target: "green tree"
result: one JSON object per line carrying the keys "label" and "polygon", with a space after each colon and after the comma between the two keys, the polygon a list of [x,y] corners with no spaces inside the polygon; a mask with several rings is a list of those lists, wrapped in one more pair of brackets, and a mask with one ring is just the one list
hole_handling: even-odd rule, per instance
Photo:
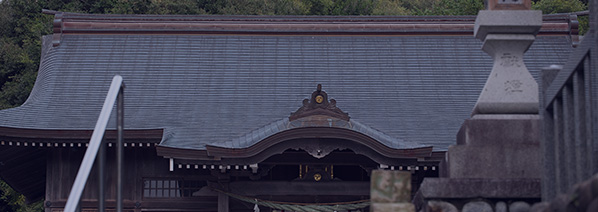
{"label": "green tree", "polygon": [[334,5],[331,12],[331,15],[368,15],[372,14],[373,8],[373,1],[371,0],[336,0],[338,1],[334,1]]}
{"label": "green tree", "polygon": [[[532,2],[532,9],[537,10],[542,10],[543,14],[566,13],[574,12],[583,11],[588,9],[587,5],[581,1],[577,0],[541,0],[536,2]],[[588,16],[583,16],[578,18],[580,30],[579,33],[583,35],[588,30],[589,26],[589,20]]]}
{"label": "green tree", "polygon": [[41,14],[42,5],[33,0],[24,0],[20,1],[12,0],[5,0],[0,3],[0,11],[11,16],[2,19],[2,27],[0,27],[2,34],[0,38],[0,70],[0,109],[3,108],[13,107],[21,104],[25,101],[34,83],[37,70],[39,66],[39,60],[41,49],[41,38],[42,34],[50,34],[51,17]]}
{"label": "green tree", "polygon": [[532,2],[532,9],[537,10],[542,10],[543,14],[564,13],[582,11],[587,9],[587,6],[582,2],[578,0],[541,0],[536,2]]}
{"label": "green tree", "polygon": [[43,201],[39,201],[31,204],[26,204],[24,196],[20,194],[15,191],[9,186],[4,181],[0,180],[0,211],[7,212],[26,212],[43,211]]}
{"label": "green tree", "polygon": [[410,11],[403,7],[400,1],[396,0],[377,0],[379,1],[375,1],[373,7],[372,11],[372,15],[410,15],[411,13]]}
{"label": "green tree", "polygon": [[403,6],[412,11],[414,15],[476,15],[479,11],[484,9],[484,0],[422,0],[420,1],[405,1]]}
{"label": "green tree", "polygon": [[309,13],[307,14],[314,15],[327,15],[331,14],[332,9],[334,5],[334,1],[332,0],[308,0]]}

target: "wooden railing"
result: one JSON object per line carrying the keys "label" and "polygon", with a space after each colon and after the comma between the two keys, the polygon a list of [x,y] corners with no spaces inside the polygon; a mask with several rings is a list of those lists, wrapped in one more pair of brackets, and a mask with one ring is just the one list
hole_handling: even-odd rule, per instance
{"label": "wooden railing", "polygon": [[552,66],[543,70],[541,78],[540,112],[544,122],[542,147],[544,154],[544,173],[542,181],[542,196],[545,201],[551,201],[558,193],[565,193],[576,183],[581,182],[598,172],[598,50],[596,32],[590,31],[585,37],[577,48],[573,52],[564,66]]}

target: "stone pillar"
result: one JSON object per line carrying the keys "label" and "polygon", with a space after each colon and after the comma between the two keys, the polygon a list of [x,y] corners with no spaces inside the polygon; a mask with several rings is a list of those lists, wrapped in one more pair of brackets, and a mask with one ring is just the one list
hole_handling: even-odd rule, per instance
{"label": "stone pillar", "polygon": [[480,114],[538,114],[538,85],[528,70],[523,61],[523,55],[535,40],[535,36],[538,32],[542,25],[542,16],[541,11],[531,11],[527,10],[515,11],[502,11],[504,10],[492,11],[484,10],[479,12],[474,28],[474,36],[484,42],[481,49],[493,57],[494,63],[491,73],[474,107],[473,115]]}
{"label": "stone pillar", "polygon": [[[530,0],[489,0],[488,8],[500,10],[484,10],[479,12],[474,25],[474,36],[483,41],[482,50],[492,57],[494,64],[484,87],[473,109],[471,118],[465,120],[457,135],[457,144],[450,146],[446,154],[446,178],[425,178],[414,200],[419,210],[428,211],[443,205],[450,209],[451,204],[462,211],[492,211],[492,208],[506,208],[504,201],[527,201],[531,203],[540,201],[541,193],[540,179],[542,175],[540,140],[539,94],[538,85],[523,62],[523,56],[533,42],[542,25],[542,12],[527,10]],[[480,198],[470,203],[473,198]]]}
{"label": "stone pillar", "polygon": [[538,85],[523,62],[523,54],[529,49],[542,25],[542,16],[541,11],[520,10],[484,10],[479,12],[474,28],[474,36],[483,41],[482,50],[492,56],[494,64],[486,83],[474,107],[471,118],[465,121],[457,137],[457,145],[449,147],[448,158],[448,177],[465,178],[536,178],[541,176],[539,148],[539,123],[538,108],[539,104]]}
{"label": "stone pillar", "polygon": [[450,146],[448,152],[448,177],[453,178],[501,178],[505,179],[510,178],[541,178],[542,174],[539,134],[540,126],[538,115],[476,115],[469,119],[465,120],[457,136],[457,145]]}
{"label": "stone pillar", "polygon": [[526,67],[523,61],[523,55],[534,41],[535,37],[542,25],[542,16],[541,11],[518,10],[499,10],[493,11],[485,10],[479,12],[474,29],[474,36],[483,41],[482,50],[489,54],[494,60],[494,65],[485,85],[474,107],[471,118],[464,122],[457,136],[457,145],[449,146],[448,157],[448,176],[452,178],[541,178],[541,163],[539,129],[539,96],[538,85]]}
{"label": "stone pillar", "polygon": [[370,211],[375,212],[385,212],[389,211],[404,212],[415,212],[415,208],[413,204],[410,203],[411,199],[411,173],[402,171],[378,170],[373,170],[371,176],[371,196],[370,194],[371,202]]}

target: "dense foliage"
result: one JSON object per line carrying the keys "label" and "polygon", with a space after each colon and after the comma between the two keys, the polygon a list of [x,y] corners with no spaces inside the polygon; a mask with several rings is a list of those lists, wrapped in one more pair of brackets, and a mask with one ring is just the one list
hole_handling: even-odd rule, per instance
{"label": "dense foliage", "polygon": [[[483,0],[329,0],[152,0],[0,0],[0,109],[15,107],[23,103],[28,96],[34,83],[39,63],[41,48],[41,36],[51,34],[51,24],[52,16],[42,14],[41,10],[46,9],[70,12],[94,13],[137,14],[197,14],[246,15],[474,15],[484,7]],[[16,193],[4,182],[0,181],[0,211],[22,211],[41,210],[43,205],[39,202],[31,206],[26,206],[23,196]],[[586,9],[586,5],[578,0],[541,0],[533,4],[534,9],[542,9],[546,13],[556,13],[578,11]]]}
{"label": "dense foliage", "polygon": [[26,204],[24,196],[19,194],[12,189],[4,182],[0,180],[0,211],[7,212],[13,211],[18,212],[24,212],[43,211],[43,202],[41,201],[31,204]]}
{"label": "dense foliage", "polygon": [[[588,9],[587,5],[580,1],[574,0],[573,1],[569,0],[541,0],[543,1],[533,2],[532,9],[537,10],[542,10],[544,14],[564,13],[578,11],[583,11]],[[584,16],[578,18],[580,29],[580,34],[584,34],[588,30],[589,24],[589,20],[588,16]]]}

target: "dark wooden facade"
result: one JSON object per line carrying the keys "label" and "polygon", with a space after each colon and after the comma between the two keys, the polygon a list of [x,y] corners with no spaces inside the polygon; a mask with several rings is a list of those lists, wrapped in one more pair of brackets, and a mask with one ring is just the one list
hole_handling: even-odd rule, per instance
{"label": "dark wooden facade", "polygon": [[[295,203],[314,203],[347,202],[369,199],[369,175],[373,169],[409,170],[413,173],[412,191],[416,191],[424,177],[438,177],[440,160],[444,157],[444,152],[432,152],[431,146],[409,149],[392,149],[377,140],[352,128],[349,115],[336,107],[334,99],[328,100],[326,93],[319,86],[311,98],[304,100],[304,105],[289,117],[288,124],[298,126],[274,134],[246,148],[231,148],[208,146],[205,151],[161,147],[158,143],[160,130],[130,130],[125,132],[125,144],[123,201],[126,211],[253,211],[254,205],[229,197],[232,194],[265,200]],[[8,153],[23,154],[37,166],[36,172],[23,179],[7,179],[8,183],[20,185],[30,184],[37,185],[32,191],[41,189],[45,180],[45,207],[48,212],[63,211],[86,148],[85,139],[91,132],[83,131],[47,131],[39,132],[6,128],[5,141],[1,142],[2,150],[7,152],[3,159],[16,156]],[[105,177],[107,208],[114,210],[116,194],[114,132],[109,131],[106,136],[107,156]],[[81,207],[86,211],[92,211],[98,206],[98,173],[94,167],[82,197]],[[18,160],[5,160],[10,169],[17,171],[28,171],[31,167],[22,167]],[[39,135],[55,142],[35,142]],[[9,173],[4,176],[22,176],[22,174]]]}
{"label": "dark wooden facade", "polygon": [[[287,150],[261,161],[255,172],[250,166],[205,165],[205,161],[176,159],[170,165],[170,159],[158,156],[155,145],[151,143],[127,143],[125,150],[124,206],[127,211],[219,211],[218,206],[222,207],[223,201],[228,201],[229,211],[253,211],[253,205],[226,196],[214,189],[265,200],[308,203],[345,202],[365,199],[369,199],[369,174],[372,170],[380,168],[410,170],[413,174],[413,187],[417,188],[423,177],[438,177],[438,161],[445,155],[441,152],[435,153],[426,162],[409,159],[399,160],[402,165],[383,167],[365,155],[357,154],[350,150],[335,150],[325,157],[319,159],[302,150]],[[3,149],[12,152],[35,152],[35,156],[29,156],[32,163],[43,164],[47,167],[39,166],[35,172],[19,175],[31,179],[26,182],[45,183],[45,189],[37,185],[38,192],[45,190],[45,203],[46,211],[62,211],[65,205],[73,182],[85,151],[84,145],[80,146],[66,143],[51,143],[33,146],[31,142],[4,143]],[[115,149],[110,143],[107,152],[106,196],[108,210],[115,207],[115,168]],[[82,198],[82,208],[87,211],[97,208],[98,187],[97,172],[94,168]],[[350,142],[345,140],[331,141],[329,142]],[[21,165],[32,168],[25,163]]]}

